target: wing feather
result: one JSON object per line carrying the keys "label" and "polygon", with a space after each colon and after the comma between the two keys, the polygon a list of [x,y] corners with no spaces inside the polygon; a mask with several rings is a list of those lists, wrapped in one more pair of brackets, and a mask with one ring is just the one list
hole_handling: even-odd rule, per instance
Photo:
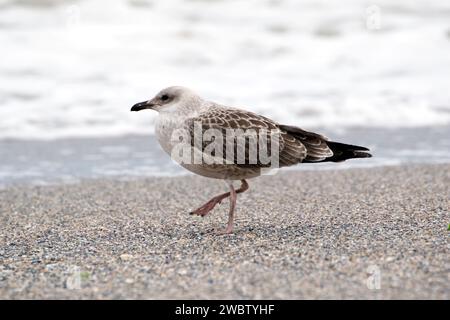
{"label": "wing feather", "polygon": [[303,160],[310,162],[316,162],[325,160],[325,159],[333,156],[333,151],[329,147],[327,143],[328,138],[317,133],[309,132],[297,127],[284,125],[280,125],[279,128],[295,138],[300,141],[306,148],[307,152],[306,156]]}
{"label": "wing feather", "polygon": [[[203,135],[209,129],[217,129],[223,134],[223,151],[221,156],[225,164],[227,159],[227,144],[229,149],[234,151],[234,164],[240,167],[258,167],[260,168],[270,166],[261,162],[258,156],[256,163],[252,162],[250,157],[249,150],[252,146],[247,143],[245,147],[245,156],[244,163],[239,163],[237,158],[238,152],[238,148],[242,146],[242,139],[239,145],[239,139],[229,137],[231,130],[241,129],[246,130],[253,129],[256,135],[254,138],[259,142],[262,134],[266,134],[266,149],[270,158],[271,154],[271,134],[278,133],[279,135],[278,145],[280,166],[287,166],[299,163],[307,157],[307,149],[302,141],[300,141],[295,137],[282,131],[277,123],[265,117],[241,109],[227,108],[219,106],[215,106],[193,118],[187,120],[186,125],[191,136],[191,145],[198,148],[194,141],[194,123],[202,124],[201,125]],[[201,148],[204,153],[205,149],[212,141],[203,141]]]}

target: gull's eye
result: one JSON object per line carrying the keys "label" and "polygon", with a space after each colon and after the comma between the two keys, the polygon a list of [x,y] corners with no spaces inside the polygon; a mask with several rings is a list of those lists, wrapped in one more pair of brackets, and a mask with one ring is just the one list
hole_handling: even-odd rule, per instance
{"label": "gull's eye", "polygon": [[169,98],[169,96],[165,94],[161,96],[161,100],[164,101],[168,100]]}

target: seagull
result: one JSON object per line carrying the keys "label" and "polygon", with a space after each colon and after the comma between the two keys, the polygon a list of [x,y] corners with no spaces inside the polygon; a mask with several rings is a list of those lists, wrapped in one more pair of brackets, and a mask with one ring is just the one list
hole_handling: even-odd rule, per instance
{"label": "seagull", "polygon": [[[257,158],[264,149],[268,155],[276,155],[277,167],[286,167],[304,163],[339,162],[354,158],[370,158],[369,148],[331,141],[322,135],[304,130],[296,126],[281,124],[266,117],[239,108],[229,107],[205,100],[189,89],[181,86],[173,86],[162,90],[152,99],[132,105],[131,111],[150,109],[158,112],[155,129],[157,139],[163,150],[173,157],[180,155],[180,150],[193,152],[183,159],[188,161],[175,160],[184,168],[194,173],[205,177],[224,180],[228,183],[229,191],[214,197],[202,206],[194,210],[190,214],[205,217],[220,203],[227,198],[231,199],[226,229],[216,232],[219,234],[229,234],[233,232],[233,228],[237,196],[249,189],[248,179],[255,178],[263,174],[272,164]],[[257,144],[250,143],[250,139],[240,139],[241,134],[251,130]],[[202,140],[213,129],[214,138],[208,139]],[[232,181],[241,181],[240,187],[235,189]],[[236,153],[244,147],[239,158]],[[250,159],[256,151],[256,159]],[[220,140],[218,134],[224,135]],[[221,142],[222,146],[217,147]]]}

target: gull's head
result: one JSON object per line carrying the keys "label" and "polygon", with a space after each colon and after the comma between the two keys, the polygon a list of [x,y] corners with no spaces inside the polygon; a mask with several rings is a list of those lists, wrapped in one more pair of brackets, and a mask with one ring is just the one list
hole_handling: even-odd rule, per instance
{"label": "gull's head", "polygon": [[187,88],[179,86],[173,86],[162,90],[153,98],[147,101],[141,102],[134,105],[131,109],[131,111],[138,111],[146,109],[151,109],[160,112],[176,112],[184,108],[195,108],[195,107],[201,99],[193,92]]}

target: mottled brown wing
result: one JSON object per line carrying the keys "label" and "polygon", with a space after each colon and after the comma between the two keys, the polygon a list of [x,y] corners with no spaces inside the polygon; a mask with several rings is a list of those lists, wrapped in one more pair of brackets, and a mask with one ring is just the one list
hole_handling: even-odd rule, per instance
{"label": "mottled brown wing", "polygon": [[[252,157],[256,148],[258,149],[262,147],[267,151],[267,156],[271,158],[272,142],[278,145],[279,160],[280,166],[286,166],[298,163],[306,157],[306,149],[303,144],[285,132],[280,131],[278,124],[271,120],[262,116],[243,110],[218,107],[214,107],[194,118],[189,119],[187,123],[191,137],[191,144],[197,148],[201,145],[202,152],[209,151],[207,146],[211,146],[212,141],[203,139],[201,144],[194,141],[199,136],[195,132],[194,123],[201,124],[201,131],[204,136],[208,129],[215,129],[223,135],[223,140],[218,143],[223,143],[222,156],[224,160],[229,159],[232,163],[241,167],[268,167],[272,165],[266,161],[261,161],[260,157]],[[236,132],[234,137],[230,136],[230,131],[234,131],[237,129],[243,129],[246,133],[250,132],[254,133],[257,144],[252,144],[247,138],[245,141],[245,159],[238,158],[238,149],[243,147],[242,140],[236,138]],[[279,138],[274,142],[271,138],[273,134],[277,134]],[[234,150],[230,158],[228,150]],[[262,135],[266,136],[265,140],[260,140]],[[265,149],[260,142],[266,143]]]}
{"label": "mottled brown wing", "polygon": [[279,157],[279,161],[280,167],[292,166],[301,162],[305,159],[307,155],[307,151],[305,146],[298,140],[294,137],[286,133],[282,132],[281,136],[282,136],[284,142],[284,146],[280,151]]}
{"label": "mottled brown wing", "polygon": [[333,156],[333,151],[329,147],[327,143],[328,139],[322,135],[311,132],[309,132],[295,126],[279,125],[279,128],[302,143],[306,148],[306,156],[302,162],[317,162],[325,160],[325,159]]}

